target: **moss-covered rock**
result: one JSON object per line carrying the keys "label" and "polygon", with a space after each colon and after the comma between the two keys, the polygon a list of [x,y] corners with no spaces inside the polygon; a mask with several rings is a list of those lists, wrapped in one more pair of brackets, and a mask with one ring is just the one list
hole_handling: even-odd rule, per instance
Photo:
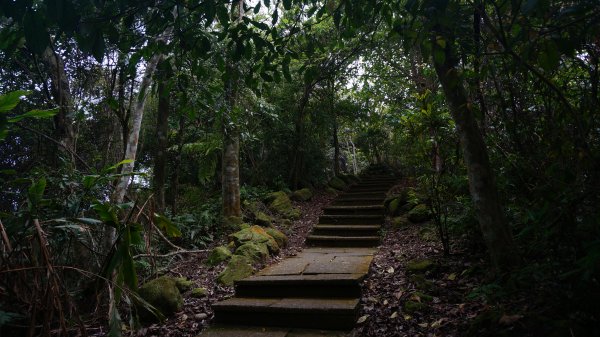
{"label": "moss-covered rock", "polygon": [[409,300],[404,303],[403,307],[403,311],[410,314],[427,309],[428,306],[425,304],[420,302]]}
{"label": "moss-covered rock", "polygon": [[253,274],[254,270],[252,266],[252,261],[246,257],[238,255],[233,255],[230,260],[226,268],[218,275],[217,280],[220,284],[229,286],[233,285],[234,281],[240,280],[249,276]]}
{"label": "moss-covered rock", "polygon": [[325,188],[325,192],[329,195],[330,195],[334,196],[338,194],[338,191],[337,190],[333,188],[328,186],[328,187]]}
{"label": "moss-covered rock", "polygon": [[206,296],[207,295],[207,291],[206,288],[200,287],[199,288],[195,288],[191,291],[190,295],[195,298],[201,298]]}
{"label": "moss-covered rock", "polygon": [[280,248],[275,239],[266,232],[264,228],[255,225],[248,228],[239,231],[230,235],[235,243],[236,247],[240,246],[247,242],[252,242],[260,244],[265,244],[268,248],[271,253],[277,253]]}
{"label": "moss-covered rock", "polygon": [[434,242],[439,240],[438,235],[436,229],[431,226],[425,226],[425,227],[419,230],[419,236],[422,240],[430,242]]}
{"label": "moss-covered rock", "polygon": [[235,252],[234,255],[244,256],[250,259],[254,263],[258,262],[263,261],[268,257],[269,253],[267,246],[263,243],[256,243],[251,241],[243,244],[238,247]]}
{"label": "moss-covered rock", "polygon": [[403,228],[411,224],[411,222],[404,216],[400,216],[392,219],[391,223],[394,228]]}
{"label": "moss-covered rock", "polygon": [[434,282],[431,281],[425,278],[426,277],[422,274],[413,274],[409,276],[409,281],[413,283],[415,286],[415,288],[426,291],[430,291],[434,290],[435,286]]}
{"label": "moss-covered rock", "polygon": [[273,211],[281,215],[282,217],[292,219],[296,219],[300,217],[300,211],[292,206],[291,202],[289,198],[286,193],[281,191],[271,193],[267,198],[268,207]]}
{"label": "moss-covered rock", "polygon": [[219,246],[215,248],[209,253],[209,254],[207,258],[206,263],[211,266],[214,266],[230,258],[232,254],[228,246]]}
{"label": "moss-covered rock", "polygon": [[433,261],[432,261],[428,259],[415,259],[417,260],[412,260],[407,263],[406,268],[408,271],[416,273],[419,272],[424,272],[432,268],[434,265]]}
{"label": "moss-covered rock", "polygon": [[260,211],[257,211],[255,214],[255,224],[265,227],[268,227],[272,225],[272,221],[273,221],[271,217],[265,213]]}
{"label": "moss-covered rock", "polygon": [[408,218],[411,222],[416,223],[420,223],[428,220],[432,217],[428,208],[425,204],[420,204],[411,209],[408,213]]}
{"label": "moss-covered rock", "polygon": [[432,296],[419,291],[416,291],[411,295],[410,300],[412,300],[423,303],[429,303],[433,301],[433,297]]}
{"label": "moss-covered rock", "polygon": [[308,188],[304,188],[299,190],[294,191],[291,195],[291,199],[293,200],[302,201],[306,201],[310,200],[313,196],[313,195],[312,191]]}
{"label": "moss-covered rock", "polygon": [[283,227],[290,228],[293,224],[293,222],[291,220],[287,219],[283,219],[281,220],[281,224]]}
{"label": "moss-covered rock", "polygon": [[347,186],[346,184],[341,178],[337,177],[333,177],[329,182],[329,186],[337,190],[341,191],[345,190],[346,186]]}
{"label": "moss-covered rock", "polygon": [[280,248],[284,247],[287,245],[288,239],[286,235],[282,232],[275,228],[266,228],[265,230],[267,234],[269,234],[277,243]]}
{"label": "moss-covered rock", "polygon": [[[182,309],[183,303],[183,298],[177,286],[176,280],[174,278],[167,276],[162,276],[147,282],[140,287],[138,292],[141,298],[159,310],[164,316],[170,316]],[[153,315],[143,309],[140,312],[143,319],[150,320],[154,317]]]}
{"label": "moss-covered rock", "polygon": [[184,292],[187,291],[193,287],[194,283],[194,282],[184,277],[179,277],[174,279],[177,287],[180,292]]}
{"label": "moss-covered rock", "polygon": [[393,215],[397,214],[400,206],[400,200],[397,198],[393,198],[388,205],[388,210],[389,214]]}

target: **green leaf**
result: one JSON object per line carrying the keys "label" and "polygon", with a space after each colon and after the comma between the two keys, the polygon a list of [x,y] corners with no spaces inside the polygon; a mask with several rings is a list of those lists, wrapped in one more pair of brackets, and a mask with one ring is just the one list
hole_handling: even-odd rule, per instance
{"label": "green leaf", "polygon": [[43,16],[36,11],[28,11],[25,15],[23,19],[23,27],[27,45],[31,50],[33,52],[37,54],[42,54],[50,43],[50,37],[48,33],[45,25],[43,21]]}
{"label": "green leaf", "polygon": [[23,96],[27,96],[31,93],[30,91],[18,90],[2,95],[0,95],[0,112],[4,112],[9,111],[16,107],[16,105],[20,102],[20,98]]}
{"label": "green leaf", "polygon": [[83,224],[96,226],[102,224],[102,221],[97,219],[91,218],[74,218],[69,220],[72,220],[70,221],[81,223]]}
{"label": "green leaf", "polygon": [[134,161],[133,159],[125,159],[116,164],[106,168],[101,171],[105,173],[106,173],[114,170],[120,166],[131,163],[135,162]]}
{"label": "green leaf", "polygon": [[30,112],[13,117],[8,120],[8,122],[13,123],[19,122],[23,119],[28,118],[48,118],[53,116],[57,114],[59,110],[58,108],[54,108],[56,109],[44,110],[37,110],[39,109],[28,111]]}
{"label": "green leaf", "polygon": [[258,14],[260,10],[261,6],[261,3],[260,0],[254,8],[254,14]]}
{"label": "green leaf", "polygon": [[521,9],[524,14],[529,14],[533,12],[537,6],[539,1],[540,0],[529,0],[522,4],[522,6]]}
{"label": "green leaf", "polygon": [[227,7],[224,5],[220,6],[218,6],[217,9],[216,13],[219,21],[222,25],[226,27],[229,26],[229,21],[230,19],[228,13]]}
{"label": "green leaf", "polygon": [[170,237],[179,237],[181,236],[181,232],[179,229],[171,220],[164,216],[157,213],[155,213],[154,216],[156,223],[157,221],[157,226],[161,229],[165,231],[166,234]]}
{"label": "green leaf", "polygon": [[39,204],[42,200],[46,185],[46,179],[43,177],[36,181],[32,182],[32,185],[29,187],[28,192],[28,200],[31,206],[35,206]]}
{"label": "green leaf", "polygon": [[445,51],[442,49],[438,48],[434,48],[433,53],[434,62],[437,64],[442,64],[444,63],[446,58]]}

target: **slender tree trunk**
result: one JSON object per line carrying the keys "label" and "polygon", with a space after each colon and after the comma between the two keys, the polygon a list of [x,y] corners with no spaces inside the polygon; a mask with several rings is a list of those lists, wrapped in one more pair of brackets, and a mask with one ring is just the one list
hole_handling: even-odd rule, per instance
{"label": "slender tree trunk", "polygon": [[[69,81],[64,68],[64,64],[59,56],[48,46],[42,55],[43,61],[49,69],[51,80],[51,91],[54,99],[59,108],[58,112],[54,117],[55,136],[64,147],[69,150],[71,150],[63,152],[75,163],[72,153],[75,153],[75,132],[73,126],[72,111],[73,103],[70,91]],[[59,147],[59,151],[63,151],[63,147]]]}
{"label": "slender tree trunk", "polygon": [[156,131],[157,142],[156,149],[154,167],[153,184],[154,194],[156,202],[156,207],[159,212],[164,212],[165,206],[165,194],[166,168],[168,141],[167,132],[168,134],[168,121],[170,113],[170,95],[169,80],[171,72],[169,61],[160,63],[158,73],[159,77],[158,88],[158,107]]}
{"label": "slender tree trunk", "polygon": [[303,167],[304,149],[302,145],[304,141],[304,121],[306,105],[307,105],[313,88],[312,84],[305,84],[303,94],[300,100],[295,120],[295,133],[294,146],[292,152],[292,159],[290,169],[290,177],[289,181],[293,189],[298,188]]}
{"label": "slender tree trunk", "polygon": [[[481,229],[486,244],[494,267],[500,270],[506,270],[515,266],[520,260],[517,249],[514,243],[500,202],[494,177],[490,164],[486,147],[473,113],[471,104],[468,100],[463,82],[456,67],[457,61],[455,56],[451,49],[453,42],[447,41],[444,49],[434,40],[434,53],[443,53],[444,57],[433,58],[434,66],[441,84],[459,135],[469,179],[470,191],[478,216]],[[443,36],[439,31],[439,36]]]}
{"label": "slender tree trunk", "polygon": [[178,210],[177,205],[177,200],[179,184],[179,179],[180,169],[182,158],[182,151],[184,144],[185,139],[184,135],[185,129],[185,117],[181,114],[179,122],[179,128],[177,136],[177,140],[178,148],[175,158],[173,166],[173,172],[170,189],[171,211],[173,215],[176,215]]}
{"label": "slender tree trunk", "polygon": [[334,161],[333,166],[335,176],[339,175],[340,171],[340,152],[338,136],[338,130],[337,119],[335,115],[334,114],[333,129],[333,135],[334,157]]}
{"label": "slender tree trunk", "polygon": [[[225,219],[241,216],[240,186],[239,171],[239,131],[235,122],[231,122],[224,113],[223,124],[223,148],[222,171],[222,184],[223,216]],[[225,89],[226,95],[227,112],[232,115],[229,118],[234,119],[233,115],[236,109],[239,91],[239,64],[233,64],[229,63],[226,70],[229,74]],[[243,5],[244,0],[240,0],[231,6],[237,6],[237,16],[236,21],[241,22],[244,14]]]}

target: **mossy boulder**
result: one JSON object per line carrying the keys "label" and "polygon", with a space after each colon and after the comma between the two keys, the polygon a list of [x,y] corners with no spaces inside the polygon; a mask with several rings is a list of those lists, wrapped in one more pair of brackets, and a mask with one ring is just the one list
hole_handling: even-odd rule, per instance
{"label": "mossy boulder", "polygon": [[291,202],[289,198],[286,193],[282,191],[277,191],[279,192],[274,192],[269,195],[266,200],[268,203],[268,207],[273,211],[281,215],[282,217],[292,219],[296,219],[300,217],[300,211],[292,206]]}
{"label": "mossy boulder", "polygon": [[[145,283],[139,288],[138,292],[141,298],[156,308],[165,316],[170,316],[182,309],[183,303],[183,298],[177,286],[177,282],[174,278],[167,276],[162,276]],[[143,309],[139,311],[143,319],[152,320],[154,316],[147,311]]]}
{"label": "mossy boulder", "polygon": [[423,241],[434,242],[438,240],[438,234],[436,230],[431,226],[427,226],[419,230],[419,236]]}
{"label": "mossy boulder", "polygon": [[313,195],[312,191],[308,188],[304,188],[294,191],[291,195],[291,199],[293,200],[302,201],[306,201],[310,200],[313,196]]}
{"label": "mossy boulder", "polygon": [[404,216],[400,216],[392,219],[391,223],[394,228],[402,228],[406,227],[412,223]]}
{"label": "mossy boulder", "polygon": [[403,307],[403,311],[410,314],[427,309],[428,307],[426,304],[416,301],[409,300],[404,303]]}
{"label": "mossy boulder", "polygon": [[268,234],[275,240],[280,248],[284,247],[287,245],[288,239],[286,235],[282,232],[275,228],[266,228],[265,231]]}
{"label": "mossy boulder", "polygon": [[268,227],[272,225],[272,221],[273,221],[271,217],[265,213],[260,211],[257,211],[255,214],[255,224],[265,227]]}
{"label": "mossy boulder", "polygon": [[234,281],[240,280],[249,276],[253,274],[254,270],[252,266],[252,261],[245,256],[237,255],[233,255],[230,260],[226,268],[218,275],[217,280],[218,283],[229,286],[233,285]]}
{"label": "mossy boulder", "polygon": [[339,191],[331,187],[327,187],[326,186],[325,191],[328,195],[332,195],[333,196],[337,195]]}
{"label": "mossy boulder", "polygon": [[195,288],[191,291],[190,295],[195,298],[201,298],[207,296],[207,292],[206,288],[200,287],[199,288]]}
{"label": "mossy boulder", "polygon": [[263,243],[246,242],[238,247],[235,252],[234,255],[244,256],[250,259],[254,263],[258,262],[263,261],[268,257],[269,253],[267,246]]}
{"label": "mossy boulder", "polygon": [[290,228],[293,224],[293,222],[291,220],[287,219],[283,219],[281,220],[281,224],[283,227]]}
{"label": "mossy boulder", "polygon": [[345,189],[347,185],[341,178],[337,177],[333,177],[329,182],[329,186],[337,190],[341,191],[345,190]]}
{"label": "mossy boulder", "polygon": [[394,215],[398,213],[400,205],[400,200],[397,198],[395,198],[391,200],[388,205],[388,210],[389,214]]}
{"label": "mossy boulder", "polygon": [[428,259],[415,259],[417,260],[412,260],[407,263],[406,268],[409,271],[415,273],[424,272],[432,268],[434,265],[433,261],[432,261]]}
{"label": "mossy boulder", "polygon": [[184,292],[187,291],[193,287],[194,283],[194,282],[184,277],[177,277],[179,278],[175,278],[176,285],[178,289],[180,292]]}
{"label": "mossy boulder", "polygon": [[230,258],[232,254],[228,246],[219,246],[215,248],[209,253],[209,254],[207,258],[206,263],[211,266],[215,266],[224,261],[225,261]]}
{"label": "mossy boulder", "polygon": [[416,223],[420,223],[428,220],[432,217],[428,208],[425,204],[419,204],[416,206],[408,212],[408,218],[411,222]]}
{"label": "mossy boulder", "polygon": [[419,291],[417,291],[411,294],[410,300],[414,300],[423,303],[429,303],[433,301],[433,297],[432,296]]}
{"label": "mossy boulder", "polygon": [[415,288],[426,291],[431,291],[435,289],[435,283],[425,278],[426,277],[422,274],[413,274],[409,276],[409,281],[413,283],[415,286]]}
{"label": "mossy boulder", "polygon": [[251,242],[259,244],[265,244],[268,248],[271,253],[277,253],[280,248],[275,239],[266,232],[264,228],[256,225],[247,228],[239,231],[230,235],[237,248],[247,242]]}

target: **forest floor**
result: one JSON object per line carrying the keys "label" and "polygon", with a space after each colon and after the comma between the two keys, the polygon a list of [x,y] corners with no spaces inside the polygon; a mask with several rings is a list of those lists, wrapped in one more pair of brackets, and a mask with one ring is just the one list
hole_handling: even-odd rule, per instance
{"label": "forest floor", "polygon": [[[368,277],[364,282],[361,301],[362,307],[356,328],[348,335],[354,337],[367,336],[464,336],[471,326],[472,320],[490,308],[481,297],[467,299],[482,283],[484,259],[461,248],[460,239],[453,242],[452,255],[444,257],[433,228],[426,224],[413,224],[400,228],[395,228],[387,221],[384,227],[382,244],[374,257]],[[217,275],[225,268],[224,264],[211,268],[204,263],[207,254],[198,254],[173,262],[169,270],[170,275],[179,277],[183,276],[194,282],[195,286],[207,289],[207,297],[195,298],[184,292],[184,309],[164,322],[145,326],[137,332],[136,336],[186,337],[196,336],[211,323],[213,315],[211,304],[233,295],[233,287],[223,287],[216,282]],[[293,202],[302,212],[302,217],[292,223],[290,228],[279,228],[288,235],[289,244],[278,256],[270,258],[261,268],[295,254],[303,248],[305,237],[316,223],[323,207],[335,197],[318,192],[310,202]],[[418,273],[409,273],[405,267],[409,262],[425,258],[432,263],[430,267]],[[498,324],[512,325],[520,316],[503,313]],[[419,303],[417,310],[404,307],[407,301]],[[226,244],[226,237],[213,245]]]}

